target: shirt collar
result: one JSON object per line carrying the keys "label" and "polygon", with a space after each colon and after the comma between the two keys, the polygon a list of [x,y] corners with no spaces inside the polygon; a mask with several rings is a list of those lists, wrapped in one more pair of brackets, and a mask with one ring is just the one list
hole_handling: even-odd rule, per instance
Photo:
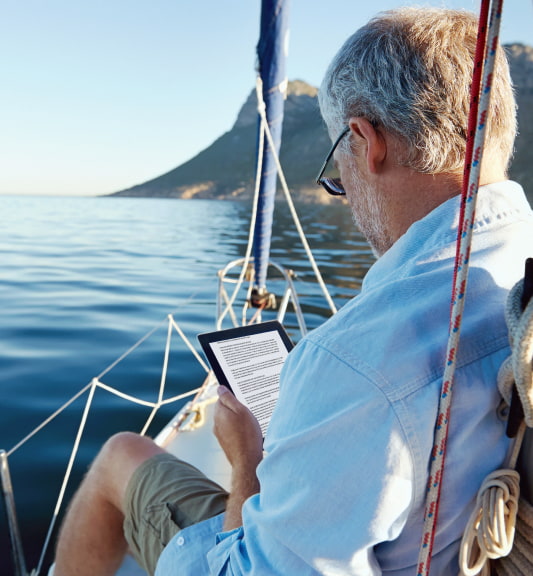
{"label": "shirt collar", "polygon": [[[416,255],[428,252],[434,252],[456,241],[460,212],[461,196],[456,196],[441,204],[423,218],[413,223],[385,254],[378,259],[365,276],[362,287],[362,291],[371,289],[387,280],[390,274],[395,274],[402,266]],[[479,187],[478,191],[474,229],[476,231],[498,220],[513,218],[518,214],[531,212],[531,208],[522,188],[518,183],[508,180]]]}

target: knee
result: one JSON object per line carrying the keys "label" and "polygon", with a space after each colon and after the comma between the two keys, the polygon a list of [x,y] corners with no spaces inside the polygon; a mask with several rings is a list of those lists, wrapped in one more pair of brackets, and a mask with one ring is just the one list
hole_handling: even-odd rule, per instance
{"label": "knee", "polygon": [[103,467],[107,470],[120,469],[138,465],[148,458],[163,451],[151,438],[130,432],[120,432],[110,437],[103,446],[95,461],[95,465],[99,467]]}
{"label": "knee", "polygon": [[110,437],[104,444],[98,456],[107,459],[114,459],[118,456],[132,452],[134,453],[147,447],[151,447],[154,443],[152,439],[132,432],[120,432]]}
{"label": "knee", "polygon": [[[122,432],[112,436],[106,441],[92,465],[87,476],[91,478],[93,487],[110,496],[112,500],[120,501],[120,496],[136,469],[146,460],[159,453],[165,452],[152,439],[129,432]],[[118,496],[113,497],[114,493]]]}

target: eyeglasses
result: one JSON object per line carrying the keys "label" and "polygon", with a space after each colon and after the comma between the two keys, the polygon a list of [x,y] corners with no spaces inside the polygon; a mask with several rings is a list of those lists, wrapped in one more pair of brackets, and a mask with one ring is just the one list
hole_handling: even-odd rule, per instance
{"label": "eyeglasses", "polygon": [[324,188],[330,195],[337,196],[344,196],[346,193],[340,178],[331,178],[323,177],[329,162],[341,140],[350,132],[350,128],[348,125],[341,133],[333,144],[326,158],[316,179],[316,183]]}

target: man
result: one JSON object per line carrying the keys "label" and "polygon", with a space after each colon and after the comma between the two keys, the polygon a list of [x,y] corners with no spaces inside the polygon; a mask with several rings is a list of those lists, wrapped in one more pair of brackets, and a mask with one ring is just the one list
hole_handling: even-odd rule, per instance
{"label": "man", "polygon": [[[366,277],[360,295],[304,340],[290,354],[283,371],[280,397],[265,442],[265,458],[257,421],[226,389],[221,389],[215,417],[215,432],[232,465],[232,489],[229,495],[198,472],[167,455],[150,440],[131,434],[116,435],[103,447],[68,511],[57,546],[56,576],[113,574],[128,546],[148,571],[164,576],[174,574],[415,575],[420,542],[432,439],[444,362],[467,123],[468,97],[477,24],[474,16],[461,12],[425,8],[397,10],[377,16],[348,40],[330,65],[320,91],[320,107],[335,146],[332,152],[341,180],[322,180],[331,193],[345,193],[356,221],[379,258]],[[520,187],[505,178],[515,135],[515,105],[504,55],[498,52],[471,258],[471,272],[458,361],[442,501],[431,574],[456,575],[459,542],[483,477],[503,462],[507,447],[496,385],[497,370],[508,352],[503,310],[506,293],[522,274],[523,263],[533,245],[533,215]]]}

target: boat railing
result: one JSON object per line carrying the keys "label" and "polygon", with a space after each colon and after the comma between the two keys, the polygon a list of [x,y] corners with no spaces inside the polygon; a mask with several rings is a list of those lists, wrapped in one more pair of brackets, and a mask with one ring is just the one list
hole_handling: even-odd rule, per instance
{"label": "boat railing", "polygon": [[[201,412],[206,403],[213,402],[207,389],[217,383],[210,369],[172,314],[168,314],[164,322],[160,322],[117,359],[8,451],[0,451],[1,478],[12,548],[16,576],[28,576],[16,514],[14,497],[9,473],[8,458],[55,419],[80,397],[87,395],[81,418],[37,568],[31,572],[36,576],[41,573],[45,556],[61,509],[96,390],[100,389],[130,402],[151,408],[150,413],[140,432],[144,436],[160,407],[192,398],[177,414],[155,440],[162,446],[168,445],[180,430],[190,429],[201,420]],[[156,401],[151,401],[131,395],[105,383],[105,377],[157,331],[165,322],[167,326],[167,332],[160,383]],[[217,329],[221,328],[224,319],[227,315],[236,326],[239,322],[235,311],[236,303],[242,306],[241,319],[243,323],[261,322],[262,309],[255,310],[251,319],[247,319],[247,313],[250,309],[249,297],[253,284],[253,274],[247,278],[247,288],[242,287],[247,274],[241,274],[236,278],[230,274],[237,268],[246,265],[246,258],[231,262],[219,271],[219,288],[217,302]],[[206,373],[206,378],[201,386],[167,398],[165,395],[172,338],[176,333]],[[294,281],[294,272],[285,269],[280,265],[270,261],[270,268],[274,270],[284,285],[276,312],[278,321],[283,322],[290,303],[297,319],[300,337],[308,332]],[[233,285],[232,294],[228,294],[227,285]]]}
{"label": "boat railing", "polygon": [[[246,278],[248,282],[248,288],[241,312],[241,320],[238,319],[234,309],[235,296],[242,285],[242,273],[237,279],[230,275],[233,269],[238,268],[244,269],[247,264],[245,258],[232,261],[218,272],[219,284],[217,303],[217,320],[216,325],[218,330],[222,329],[222,323],[228,314],[234,326],[243,325],[261,321],[261,314],[263,307],[258,308],[249,321],[247,315],[248,311],[252,309],[252,293],[254,289],[254,278],[253,267],[249,266]],[[274,304],[277,311],[276,319],[282,323],[285,317],[290,302],[292,304],[301,335],[304,336],[307,332],[307,327],[294,283],[295,274],[293,270],[287,269],[272,261],[268,265],[276,271],[284,282],[281,299]],[[236,285],[231,295],[227,292],[226,285]]]}
{"label": "boat railing", "polygon": [[9,473],[8,458],[22,447],[32,438],[54,420],[79,398],[88,394],[61,486],[38,565],[32,574],[40,574],[44,560],[57,519],[63,503],[65,493],[73,468],[96,390],[100,389],[130,402],[148,407],[152,409],[140,433],[144,435],[159,410],[163,406],[181,401],[186,398],[197,395],[203,387],[195,388],[180,394],[165,398],[168,369],[168,363],[171,347],[172,335],[176,332],[203,368],[209,375],[209,368],[182,330],[171,313],[165,320],[167,324],[167,333],[161,377],[156,401],[149,401],[124,392],[103,382],[103,377],[124,360],[161,327],[161,322],[151,330],[102,372],[98,375],[8,451],[0,451],[1,479],[10,536],[16,576],[26,576],[27,574],[15,509],[15,501]]}

